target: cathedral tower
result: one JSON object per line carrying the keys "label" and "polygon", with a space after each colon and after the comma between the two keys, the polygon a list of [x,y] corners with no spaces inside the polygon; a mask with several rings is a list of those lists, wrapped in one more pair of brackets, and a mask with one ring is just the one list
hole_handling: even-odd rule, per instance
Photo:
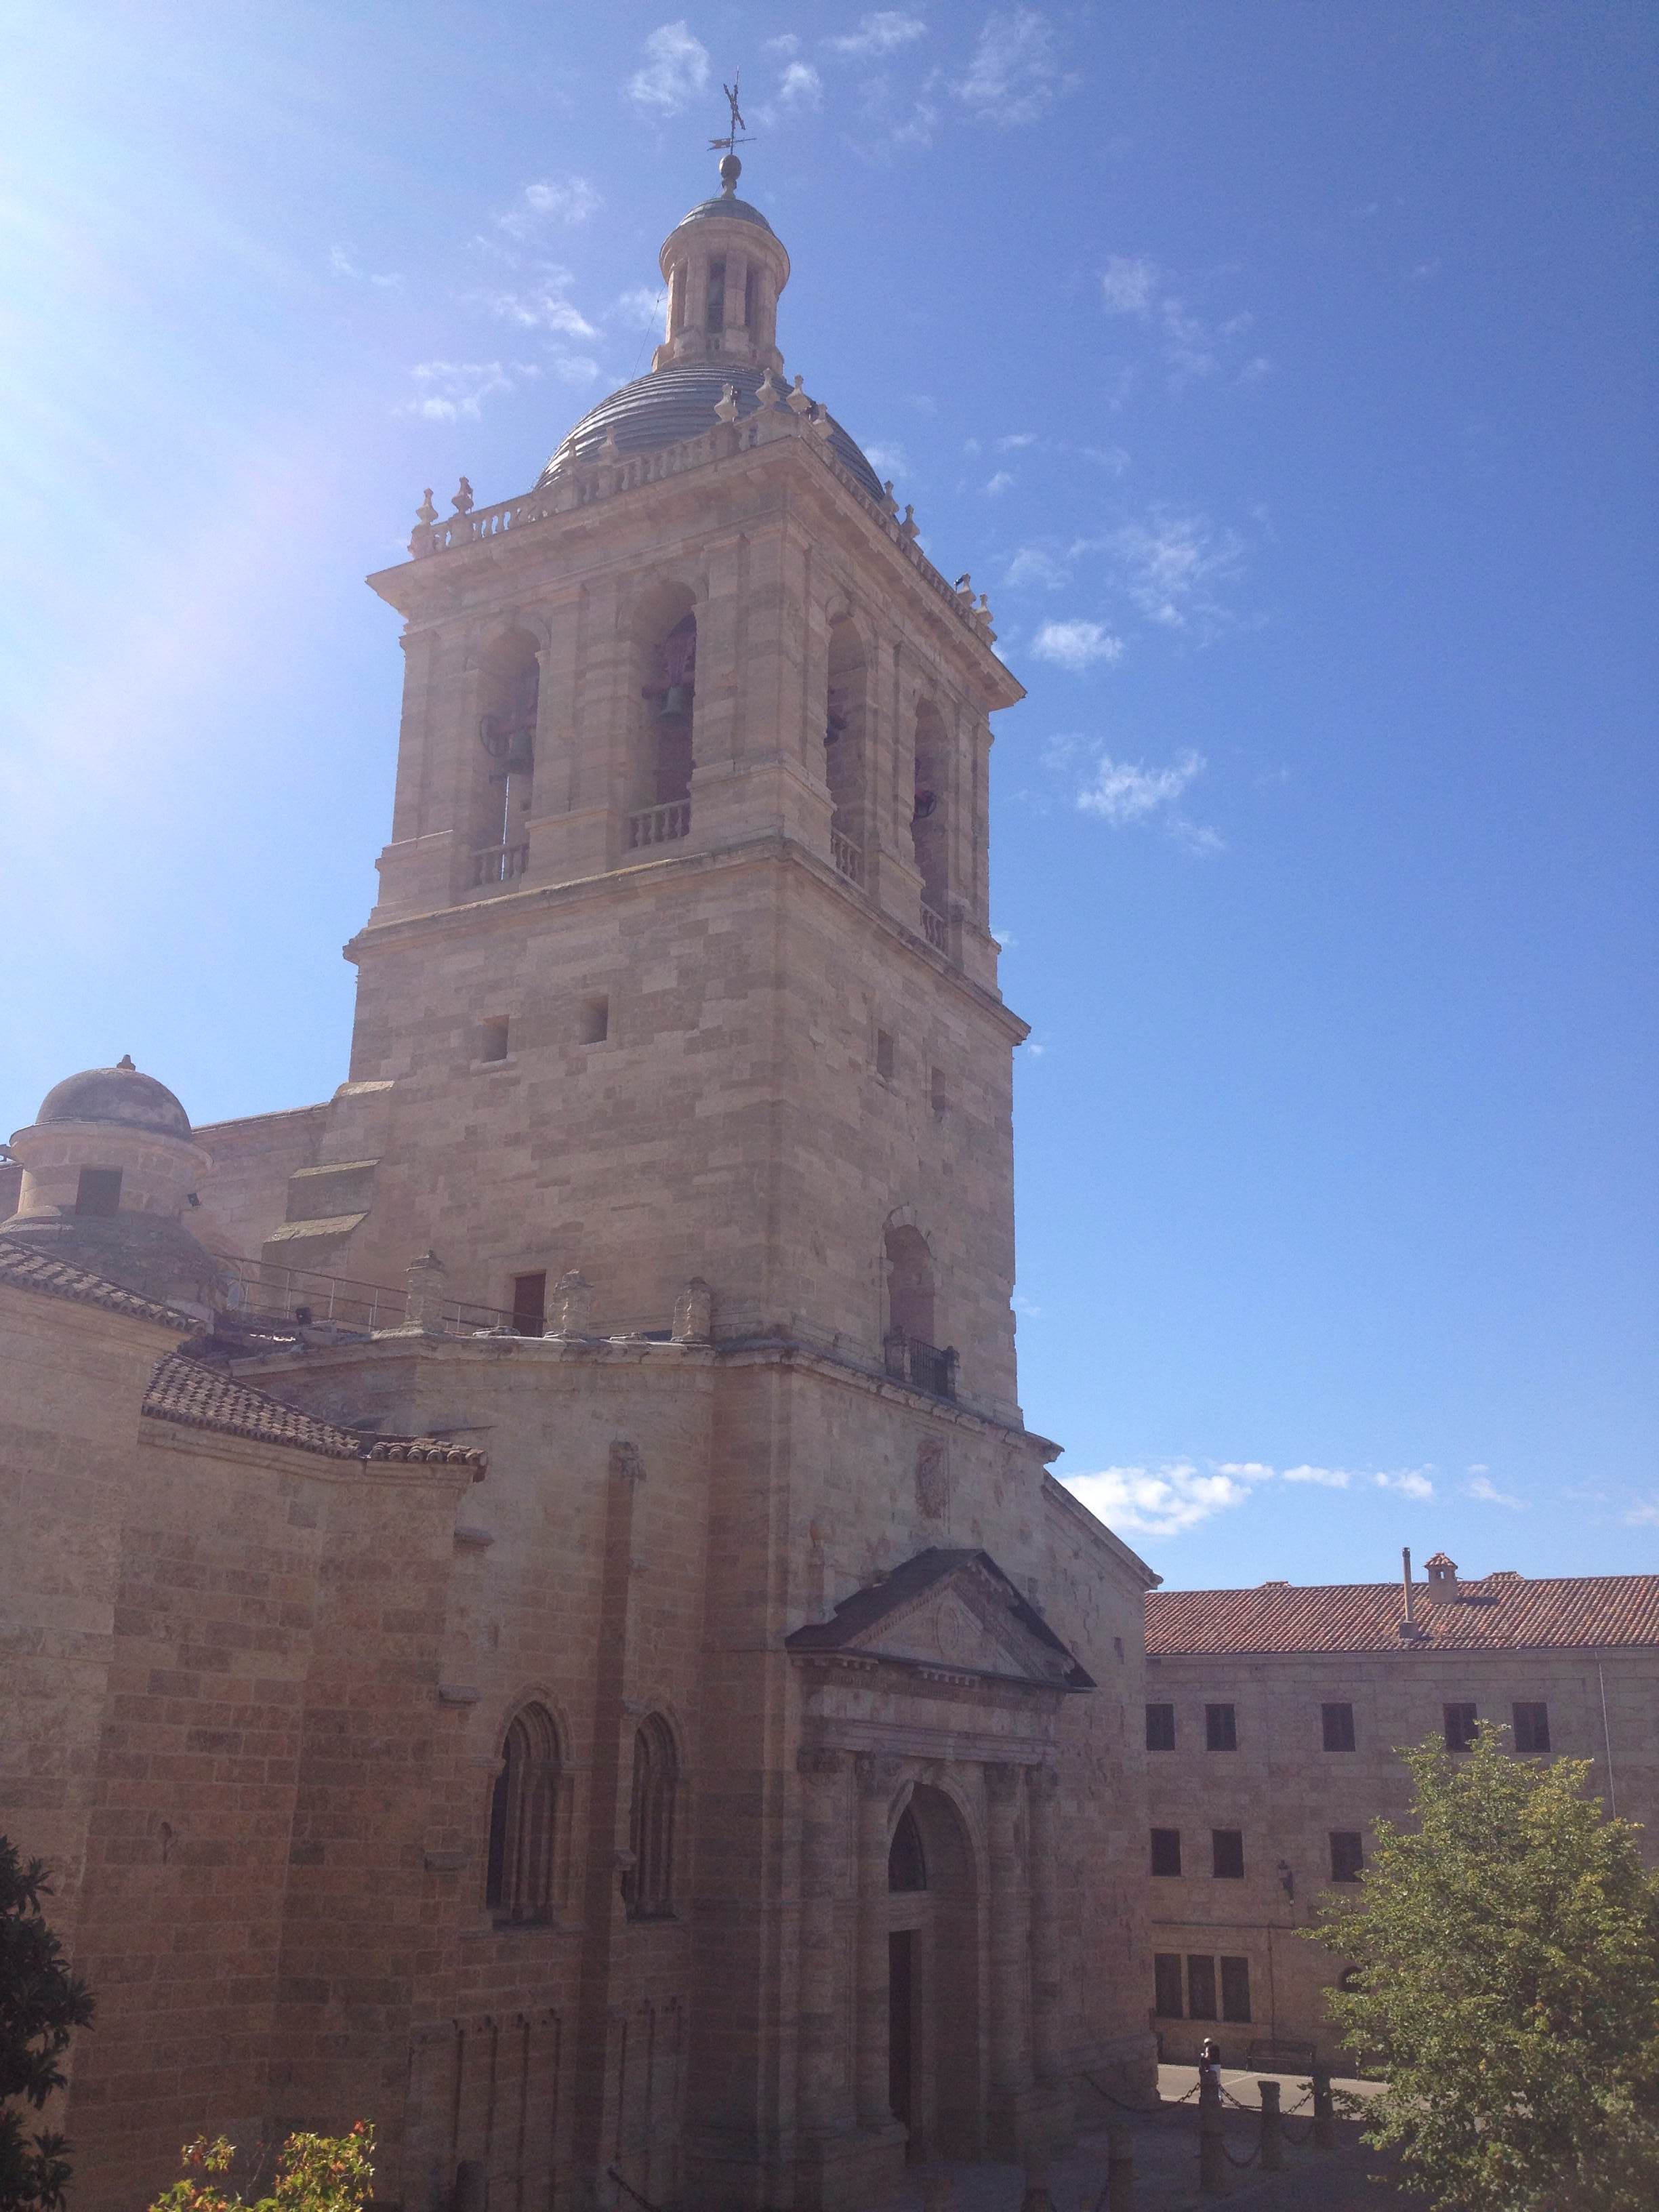
{"label": "cathedral tower", "polygon": [[[259,1358],[259,1384],[334,1420],[487,1442],[490,1474],[465,1509],[431,1723],[432,1807],[364,1839],[362,1921],[337,1867],[291,1878],[331,1942],[296,1929],[281,2034],[291,2109],[407,2087],[388,2136],[395,2194],[436,2207],[469,2166],[582,2203],[611,2164],[653,2203],[857,2208],[878,2200],[909,2156],[1019,2154],[1066,2132],[1085,2068],[1145,2062],[1135,1756],[1127,1740],[1146,1571],[1045,1473],[1056,1448],[1024,1431],[1017,1401],[1012,1319],[1012,1054],[1025,1030],[1000,1000],[988,909],[989,716],[1019,699],[982,604],[937,573],[861,451],[777,349],[788,256],[726,159],[719,195],[690,210],[663,246],[667,325],[653,367],[578,422],[522,498],[419,514],[406,562],[369,580],[406,622],[395,813],[375,909],[350,948],[360,982],[349,1079],[326,1106],[204,1131],[204,1222],[277,1279],[396,1285],[420,1255],[406,1321]],[[408,1998],[357,2035],[336,1952],[374,1955],[397,1898],[430,1935],[381,1971]]]}

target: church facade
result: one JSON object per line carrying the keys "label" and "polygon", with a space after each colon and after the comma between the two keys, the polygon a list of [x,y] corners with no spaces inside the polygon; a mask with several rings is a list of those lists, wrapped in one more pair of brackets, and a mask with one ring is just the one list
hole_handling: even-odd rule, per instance
{"label": "church facade", "polygon": [[419,514],[406,562],[370,580],[404,618],[404,688],[392,833],[364,930],[349,1075],[327,1103],[194,1131],[117,1069],[72,1079],[13,1140],[23,1180],[0,1244],[0,1307],[45,1375],[5,1409],[7,1462],[39,1524],[7,1570],[33,1638],[16,1683],[33,1719],[6,1795],[14,1838],[54,1858],[68,1932],[101,2009],[77,2051],[67,2112],[88,2207],[137,2202],[187,2134],[377,2123],[384,2196],[408,2205],[609,2206],[620,2181],[653,2206],[856,2208],[880,2203],[910,2157],[1036,2156],[1072,2130],[1087,2075],[1147,2069],[1142,1564],[1055,1482],[1016,1397],[1011,1057],[1024,1030],[1000,998],[988,908],[989,717],[1022,696],[971,593],[945,584],[852,439],[782,367],[775,325],[788,257],[726,161],[722,186],[664,245],[669,320],[653,370],[591,412],[523,499]]}

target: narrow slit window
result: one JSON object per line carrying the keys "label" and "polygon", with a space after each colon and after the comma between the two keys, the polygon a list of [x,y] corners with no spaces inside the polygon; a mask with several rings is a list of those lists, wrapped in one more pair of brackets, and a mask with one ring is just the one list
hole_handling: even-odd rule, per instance
{"label": "narrow slit window", "polygon": [[1150,1751],[1173,1751],[1176,1747],[1175,1708],[1173,1703],[1148,1703],[1146,1707],[1146,1747]]}
{"label": "narrow slit window", "polygon": [[1181,1834],[1178,1829],[1154,1828],[1151,1832],[1151,1874],[1155,1876],[1178,1876],[1182,1870]]}
{"label": "narrow slit window", "polygon": [[946,1078],[942,1068],[933,1067],[930,1076],[930,1099],[931,1109],[935,1119],[943,1121],[949,1112],[949,1095]]}
{"label": "narrow slit window", "polygon": [[1237,1748],[1236,1708],[1232,1704],[1208,1704],[1206,1707],[1206,1748],[1212,1752],[1232,1752]]}
{"label": "narrow slit window", "polygon": [[1215,1960],[1208,1955],[1188,1955],[1188,2009],[1189,2017],[1195,2020],[1214,2020],[1217,2015]]}
{"label": "narrow slit window", "polygon": [[545,1270],[515,1275],[512,1279],[513,1302],[513,1328],[520,1336],[540,1337],[545,1334],[546,1291],[547,1279]]}
{"label": "narrow slit window", "polygon": [[118,1212],[123,1172],[120,1169],[82,1168],[78,1176],[75,1211],[77,1216],[102,1217],[113,1216]]}
{"label": "narrow slit window", "polygon": [[1328,1753],[1352,1751],[1355,1747],[1353,1707],[1350,1703],[1328,1703],[1322,1706],[1322,1747]]}
{"label": "narrow slit window", "polygon": [[1159,2016],[1178,2019],[1184,2015],[1182,1958],[1180,1954],[1158,1954],[1154,1955],[1155,2010]]}
{"label": "narrow slit window", "polygon": [[875,1066],[877,1074],[884,1080],[890,1081],[894,1079],[896,1066],[896,1050],[893,1036],[884,1030],[878,1030],[876,1037]]}
{"label": "narrow slit window", "polygon": [[1249,1967],[1248,1958],[1223,1956],[1219,1959],[1222,2019],[1229,2022],[1249,2023],[1252,2019],[1249,1984]]}
{"label": "narrow slit window", "polygon": [[507,1016],[485,1018],[481,1024],[477,1056],[479,1061],[486,1063],[504,1061],[509,1055],[510,1020]]}
{"label": "narrow slit window", "polygon": [[725,305],[726,265],[724,258],[711,261],[708,269],[706,327],[710,333],[720,333],[725,326]]}
{"label": "narrow slit window", "polygon": [[580,1028],[580,1041],[585,1044],[596,1044],[607,1041],[609,1033],[609,999],[602,995],[590,998],[583,1003]]}

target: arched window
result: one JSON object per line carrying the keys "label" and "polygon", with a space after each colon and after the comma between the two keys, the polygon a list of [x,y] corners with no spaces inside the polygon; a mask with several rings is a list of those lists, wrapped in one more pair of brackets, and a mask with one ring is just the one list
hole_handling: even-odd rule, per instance
{"label": "arched window", "polygon": [[935,1340],[934,1282],[932,1255],[926,1240],[915,1226],[889,1226],[884,1237],[890,1331],[931,1346]]}
{"label": "arched window", "polygon": [[890,1892],[901,1893],[925,1892],[928,1886],[926,1860],[920,1828],[912,1812],[907,1806],[896,1826],[890,1848],[888,1885]]}
{"label": "arched window", "polygon": [[629,1844],[633,1861],[623,1879],[623,1895],[630,1919],[650,1919],[672,1917],[674,1819],[678,1771],[673,1737],[665,1720],[653,1714],[641,1725],[635,1737]]}
{"label": "arched window", "polygon": [[865,742],[866,702],[866,659],[863,641],[854,623],[844,616],[832,623],[830,638],[824,739],[826,778],[832,803],[832,852],[838,872],[855,882],[862,882],[865,839]]}
{"label": "arched window", "polygon": [[503,1741],[501,1765],[492,1789],[486,1883],[486,1907],[514,1923],[540,1921],[550,1917],[552,1911],[555,1827],[560,1770],[557,1735],[551,1717],[540,1704],[521,1707],[509,1723]]}
{"label": "arched window", "polygon": [[943,921],[947,910],[949,883],[946,793],[948,762],[945,726],[933,702],[924,698],[917,705],[915,736],[915,780],[912,840],[917,869],[922,878],[924,906]]}
{"label": "arched window", "polygon": [[634,617],[633,641],[639,676],[639,740],[635,747],[629,849],[683,837],[689,830],[696,675],[697,629],[690,589],[677,584],[660,586],[647,592]]}
{"label": "arched window", "polygon": [[530,813],[539,693],[539,665],[535,639],[516,629],[493,641],[483,655],[481,669],[479,739],[483,757],[479,803],[474,828],[475,880],[480,883],[507,880],[524,872],[526,825]]}

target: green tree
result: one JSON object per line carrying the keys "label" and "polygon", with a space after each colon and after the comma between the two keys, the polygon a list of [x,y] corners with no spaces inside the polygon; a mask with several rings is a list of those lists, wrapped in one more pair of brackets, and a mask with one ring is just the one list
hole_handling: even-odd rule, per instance
{"label": "green tree", "polygon": [[374,2133],[371,2124],[360,2121],[342,2138],[298,2132],[288,2137],[278,2157],[271,2192],[250,2204],[239,2194],[229,2194],[212,2178],[228,2172],[234,2157],[234,2148],[222,2136],[210,2143],[204,2137],[185,2146],[180,2154],[186,2173],[155,2201],[149,2212],[361,2212],[372,2191]]}
{"label": "green tree", "polygon": [[1331,1905],[1310,1936],[1358,1963],[1352,1990],[1328,1993],[1328,2008],[1348,2044],[1374,2063],[1389,2087],[1369,2107],[1368,2140],[1401,2145],[1410,2179],[1443,2212],[1645,2212],[1659,2203],[1659,1877],[1644,1869],[1632,1824],[1607,1818],[1586,1789],[1590,1761],[1515,1759],[1504,1748],[1507,1731],[1483,1723],[1471,1753],[1453,1755],[1432,1741],[1403,1754],[1414,1780],[1415,1833],[1382,1823],[1359,1902]]}
{"label": "green tree", "polygon": [[90,2023],[94,2003],[84,1984],[69,1972],[60,1944],[41,1913],[40,1899],[51,1893],[44,1863],[22,1863],[11,1842],[0,1836],[0,2212],[52,2212],[62,2204],[70,2171],[64,2137],[43,2130],[26,2137],[17,2100],[38,2112],[65,2079],[59,2064],[75,2029]]}

